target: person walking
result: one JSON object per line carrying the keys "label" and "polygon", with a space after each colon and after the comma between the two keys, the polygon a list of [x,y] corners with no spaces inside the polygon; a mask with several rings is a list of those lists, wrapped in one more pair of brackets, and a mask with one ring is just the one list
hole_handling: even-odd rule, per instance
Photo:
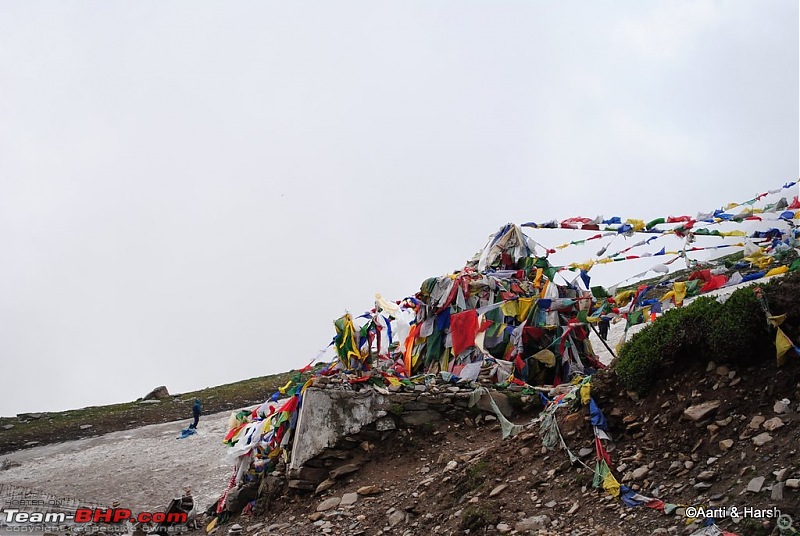
{"label": "person walking", "polygon": [[599,326],[599,335],[602,340],[605,341],[607,340],[610,322],[610,318],[604,314],[600,319]]}
{"label": "person walking", "polygon": [[189,426],[190,429],[196,429],[202,412],[202,407],[199,399],[195,398],[192,408],[192,412],[194,421]]}

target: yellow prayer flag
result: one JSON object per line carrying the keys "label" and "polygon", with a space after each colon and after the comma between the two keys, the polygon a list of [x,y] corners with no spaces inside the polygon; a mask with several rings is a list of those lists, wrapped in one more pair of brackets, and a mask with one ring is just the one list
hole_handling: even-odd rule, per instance
{"label": "yellow prayer flag", "polygon": [[673,286],[675,304],[678,306],[682,305],[687,293],[686,284],[685,282],[675,282]]}
{"label": "yellow prayer flag", "polygon": [[785,355],[788,350],[794,347],[793,343],[789,337],[778,327],[776,337],[776,350],[777,364],[780,368],[785,362]]}
{"label": "yellow prayer flag", "polygon": [[635,295],[635,291],[631,290],[627,290],[619,293],[613,298],[618,306],[623,307],[629,303]]}
{"label": "yellow prayer flag", "polygon": [[537,268],[535,278],[533,282],[534,287],[539,287],[543,273],[543,269],[541,268]]}
{"label": "yellow prayer flag", "polygon": [[516,317],[518,312],[518,304],[516,300],[507,301],[501,305],[501,310],[505,316],[512,317]]}
{"label": "yellow prayer flag", "polygon": [[385,376],[385,380],[389,382],[390,385],[395,386],[400,386],[401,384],[400,380],[397,378],[393,376]]}
{"label": "yellow prayer flag", "polygon": [[603,489],[616,498],[620,495],[620,485],[611,472],[609,471],[606,475],[603,481]]}
{"label": "yellow prayer flag", "polygon": [[584,405],[588,405],[590,400],[591,382],[588,382],[582,386],[580,390],[581,402]]}
{"label": "yellow prayer flag", "polygon": [[781,315],[773,315],[767,316],[768,321],[773,327],[777,327],[779,326],[785,321],[786,317],[786,313],[785,313]]}
{"label": "yellow prayer flag", "polygon": [[518,298],[518,312],[516,316],[517,320],[521,322],[526,319],[532,307],[533,301],[534,303],[534,298]]}
{"label": "yellow prayer flag", "polygon": [[771,269],[767,273],[765,277],[768,277],[781,274],[786,273],[789,271],[789,267],[785,265],[777,267]]}
{"label": "yellow prayer flag", "polygon": [[635,231],[642,231],[645,227],[646,223],[642,220],[634,219],[629,219],[625,222],[631,225]]}
{"label": "yellow prayer flag", "polygon": [[286,394],[286,391],[292,386],[293,382],[293,380],[289,380],[286,384],[278,389],[281,394]]}

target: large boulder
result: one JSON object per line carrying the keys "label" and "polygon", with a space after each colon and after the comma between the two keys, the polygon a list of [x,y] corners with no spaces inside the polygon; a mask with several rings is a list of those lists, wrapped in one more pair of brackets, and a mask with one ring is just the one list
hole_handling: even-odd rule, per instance
{"label": "large boulder", "polygon": [[144,401],[151,400],[161,400],[165,399],[170,398],[170,395],[166,387],[167,386],[159,386],[154,389],[146,395],[143,399]]}

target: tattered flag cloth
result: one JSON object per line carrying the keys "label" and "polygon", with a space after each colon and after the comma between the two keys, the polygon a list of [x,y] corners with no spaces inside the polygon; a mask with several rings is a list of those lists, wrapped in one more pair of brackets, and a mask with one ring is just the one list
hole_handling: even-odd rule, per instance
{"label": "tattered flag cloth", "polygon": [[338,354],[343,368],[348,369],[354,368],[360,359],[360,355],[353,322],[352,316],[348,313],[335,321],[336,336],[334,342]]}
{"label": "tattered flag cloth", "polygon": [[474,308],[466,311],[452,315],[450,318],[450,328],[452,335],[452,342],[453,352],[456,356],[460,354],[469,347],[473,345],[478,331],[478,313]]}
{"label": "tattered flag cloth", "polygon": [[596,404],[594,400],[590,397],[590,404],[591,422],[592,426],[594,426],[607,431],[607,421],[605,416],[600,408]]}

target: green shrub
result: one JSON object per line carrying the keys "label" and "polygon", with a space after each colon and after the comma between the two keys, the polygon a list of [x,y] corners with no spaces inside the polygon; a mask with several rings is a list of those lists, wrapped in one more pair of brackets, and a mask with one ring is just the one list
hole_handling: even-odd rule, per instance
{"label": "green shrub", "polygon": [[746,288],[735,291],[724,304],[719,313],[713,320],[710,335],[711,349],[713,358],[719,362],[739,365],[764,360],[769,355],[771,338],[766,326],[765,314],[752,288]]}
{"label": "green shrub", "polygon": [[669,310],[654,323],[649,325],[632,337],[621,349],[613,369],[626,389],[645,394],[652,386],[664,367],[684,366],[692,362],[703,362],[712,358],[718,362],[739,365],[764,359],[770,351],[770,336],[766,329],[764,314],[751,287],[736,290],[724,304],[711,297],[700,297],[686,307]]}

